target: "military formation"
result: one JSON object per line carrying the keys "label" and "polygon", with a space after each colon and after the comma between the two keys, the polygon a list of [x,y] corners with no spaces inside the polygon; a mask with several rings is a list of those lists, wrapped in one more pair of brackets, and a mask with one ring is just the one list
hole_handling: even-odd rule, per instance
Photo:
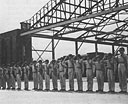
{"label": "military formation", "polygon": [[[106,69],[107,77],[108,89],[109,89],[108,93],[115,93],[115,81],[116,71],[118,71],[119,82],[120,92],[118,93],[127,93],[127,84],[128,64],[128,57],[125,53],[124,54],[125,50],[122,46],[119,50],[119,54],[114,55],[110,53],[106,54],[102,57],[100,55],[96,55],[96,57],[92,58],[91,59],[89,55],[83,57],[79,54],[75,56],[71,54],[67,55],[69,56],[64,56],[56,60],[52,60],[50,63],[49,60],[42,61],[42,60],[37,61],[33,61],[33,62],[28,64],[27,62],[26,62],[21,65],[17,63],[17,64],[11,63],[13,64],[9,64],[6,66],[1,66],[0,69],[0,89],[15,90],[21,90],[21,83],[23,80],[24,84],[24,90],[29,90],[29,85],[30,79],[29,80],[30,72],[31,70],[32,74],[33,90],[38,91],[44,91],[42,90],[49,91],[50,89],[50,78],[52,81],[52,86],[53,90],[51,91],[65,91],[67,90],[66,85],[66,80],[68,77],[69,89],[68,91],[74,91],[74,80],[76,77],[78,89],[77,88],[76,92],[83,92],[83,81],[82,76],[86,70],[87,84],[86,92],[94,92],[93,89],[93,80],[95,76],[97,80],[97,88],[96,92],[100,93],[104,92],[104,81],[105,83],[104,76],[105,71]],[[58,83],[60,83],[60,89],[58,89]],[[20,78],[23,76],[23,79]]]}

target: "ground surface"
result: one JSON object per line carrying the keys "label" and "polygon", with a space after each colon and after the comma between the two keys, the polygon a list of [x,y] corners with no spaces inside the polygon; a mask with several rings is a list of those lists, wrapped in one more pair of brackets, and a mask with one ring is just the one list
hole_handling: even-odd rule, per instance
{"label": "ground surface", "polygon": [[[107,94],[109,93],[104,94],[92,93],[88,93],[82,92],[84,93],[70,92],[50,92],[36,91],[30,90],[33,88],[33,84],[34,83],[30,82],[30,87],[29,85],[30,91],[14,91],[8,90],[10,91],[4,90],[0,90],[0,104],[128,104],[128,94],[117,94],[119,93],[113,94]],[[94,91],[97,90],[97,85],[95,79],[94,82]],[[116,85],[116,92],[120,91],[119,86],[118,88],[119,84],[117,82]],[[84,83],[83,84],[84,88],[84,92],[86,89],[86,79],[84,79]],[[104,90],[107,91],[108,91],[108,85],[106,82],[105,85]],[[77,84],[75,80],[75,88],[77,91]],[[66,81],[67,86],[67,90],[69,89],[68,85],[68,81]],[[23,88],[23,82],[22,84],[22,90]],[[60,89],[60,85],[58,85],[59,87]],[[52,86],[52,82],[51,85]],[[52,87],[50,88],[52,89]]]}

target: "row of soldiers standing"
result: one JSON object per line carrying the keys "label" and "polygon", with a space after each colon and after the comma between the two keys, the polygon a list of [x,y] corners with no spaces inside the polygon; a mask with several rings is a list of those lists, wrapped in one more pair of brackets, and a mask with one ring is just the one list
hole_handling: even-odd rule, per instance
{"label": "row of soldiers standing", "polygon": [[16,83],[17,81],[17,86],[18,86],[17,90],[21,90],[21,78],[23,74],[24,78],[24,84],[25,90],[28,90],[29,84],[28,85],[29,80],[30,68],[26,63],[23,65],[22,64],[22,68],[19,64],[13,65],[15,64],[9,65],[9,64],[6,66],[0,67],[0,89],[8,89],[8,90],[10,89],[15,90],[16,88]]}
{"label": "row of soldiers standing", "polygon": [[99,57],[101,56],[97,56],[92,59],[88,56],[87,55],[86,60],[82,57],[80,55],[74,56],[70,54],[70,55],[62,57],[57,60],[52,60],[49,64],[49,60],[47,60],[43,62],[41,60],[37,62],[38,61],[33,61],[33,63],[29,65],[25,63],[21,68],[18,64],[13,66],[9,66],[9,65],[6,67],[0,68],[0,88],[2,87],[4,90],[6,87],[6,81],[7,83],[7,89],[11,89],[9,88],[15,89],[16,85],[15,81],[17,81],[18,88],[16,89],[21,90],[21,75],[24,74],[24,89],[27,90],[29,89],[29,79],[30,69],[32,69],[33,77],[33,82],[34,86],[33,90],[43,90],[44,88],[43,82],[45,79],[45,90],[48,91],[50,90],[50,77],[52,77],[53,88],[54,92],[58,90],[58,76],[59,76],[61,88],[60,91],[66,91],[66,72],[68,73],[69,85],[69,91],[74,91],[74,76],[76,76],[78,88],[77,92],[78,91],[83,91],[83,83],[82,76],[86,68],[87,84],[87,91],[85,92],[93,92],[93,83],[94,73],[96,73],[97,82],[98,86],[98,90],[95,92],[103,92],[104,88],[104,73],[105,69],[107,70],[107,74],[108,82],[109,92],[114,93],[115,91],[115,71],[118,70],[119,81],[119,85],[121,90],[120,93],[126,93],[127,91],[127,76],[126,72],[128,71],[127,67],[128,63],[128,56],[124,54],[124,48],[120,48],[119,50],[120,54],[116,56],[114,56],[111,54],[106,55],[102,58]]}

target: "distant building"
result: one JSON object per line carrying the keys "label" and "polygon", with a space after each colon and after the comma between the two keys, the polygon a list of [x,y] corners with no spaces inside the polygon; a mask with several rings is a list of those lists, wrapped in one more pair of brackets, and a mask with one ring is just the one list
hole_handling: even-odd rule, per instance
{"label": "distant building", "polygon": [[27,36],[28,37],[20,37],[21,30],[20,29],[17,29],[10,31],[0,34],[0,65],[5,65],[13,63],[11,62],[16,63],[18,62],[23,63],[25,61],[29,61],[27,62],[31,61],[32,57],[31,46],[31,38]]}

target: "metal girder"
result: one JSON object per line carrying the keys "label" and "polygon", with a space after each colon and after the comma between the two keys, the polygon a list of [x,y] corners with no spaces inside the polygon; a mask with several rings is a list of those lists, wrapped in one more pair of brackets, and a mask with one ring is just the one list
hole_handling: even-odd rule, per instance
{"label": "metal girder", "polygon": [[112,39],[101,38],[97,37],[95,38],[102,41],[110,41],[114,43],[118,43],[123,42],[124,43],[128,43],[128,40],[124,40],[120,39],[116,40]]}
{"label": "metal girder", "polygon": [[40,49],[36,50],[38,49],[34,49],[31,51],[36,51],[45,52],[43,51],[48,52],[53,52],[50,50],[38,50]]}
{"label": "metal girder", "polygon": [[[47,13],[44,14],[42,17],[41,16],[39,20],[36,20],[36,22],[31,26],[31,28],[34,27],[34,25],[35,25],[40,22],[42,18],[44,18],[47,14],[50,13],[51,11],[62,3],[61,1],[57,3],[56,1],[55,1],[56,2],[56,5],[52,7],[50,10],[48,10],[48,6],[46,7],[47,8]],[[51,0],[51,3],[52,3],[52,0]],[[48,5],[48,3],[46,5]],[[33,17],[34,18],[34,17]],[[34,20],[34,19],[33,20]]]}
{"label": "metal girder", "polygon": [[[77,7],[75,7],[73,12],[72,12],[68,18],[69,21],[72,17],[72,16],[75,12],[79,6],[80,4],[81,6],[81,4],[83,0],[79,0],[79,4],[78,3]],[[55,34],[54,35],[54,36],[58,35],[58,33],[65,29],[65,27],[66,29],[69,24],[65,24],[67,25],[64,25],[62,29],[60,29],[60,31]],[[70,10],[69,11],[71,12],[71,7],[69,8]],[[70,3],[70,0],[69,1]]]}
{"label": "metal girder", "polygon": [[[40,10],[30,19],[25,22],[26,23],[30,24],[29,28],[25,30],[25,32],[20,34],[20,36],[24,36],[28,35],[32,37],[34,37],[47,38],[52,40],[45,49],[45,50],[37,50],[43,52],[39,56],[38,60],[46,50],[47,51],[47,47],[52,43],[52,55],[54,60],[55,56],[55,55],[54,51],[56,47],[60,40],[71,41],[75,42],[76,50],[76,54],[78,54],[78,51],[80,47],[81,47],[83,43],[93,43],[95,44],[96,52],[98,51],[97,48],[97,44],[110,45],[112,45],[114,52],[114,46],[122,46],[127,47],[128,43],[127,36],[128,31],[127,28],[128,28],[127,23],[128,17],[124,19],[125,18],[121,18],[122,13],[127,12],[128,8],[128,2],[127,2],[123,0],[71,0],[50,0],[50,2],[48,3]],[[74,33],[75,32],[80,32],[78,31],[83,31],[79,33],[77,38],[71,38],[74,37],[70,35],[70,37],[66,37],[66,34]],[[53,35],[44,35],[45,31],[46,30],[50,30]],[[113,23],[115,27],[110,30],[107,30],[109,26],[113,26]],[[54,44],[54,39],[55,39],[59,40],[58,41],[55,46]],[[80,46],[78,48],[78,42],[81,42]]]}
{"label": "metal girder", "polygon": [[45,30],[52,28],[53,28],[65,25],[80,21],[85,20],[91,18],[92,18],[103,15],[108,14],[114,12],[120,11],[126,9],[128,9],[128,5],[124,5],[126,6],[123,6],[115,8],[109,10],[103,11],[99,13],[91,14],[87,16],[83,16],[78,18],[74,18],[69,20],[57,23],[47,26],[42,27],[38,29],[31,30],[20,34],[20,36],[24,36],[30,34],[39,32]]}
{"label": "metal girder", "polygon": [[[54,37],[55,40],[56,39],[68,41],[75,41],[79,42],[92,43],[96,43],[100,44],[109,45],[122,46],[128,46],[126,44],[122,44],[118,43],[117,44],[108,42],[97,41],[93,40],[86,40],[88,39],[85,40],[72,38],[66,37]],[[32,37],[38,37],[43,38],[52,39],[53,37],[53,36],[46,35],[34,34],[33,33]]]}

